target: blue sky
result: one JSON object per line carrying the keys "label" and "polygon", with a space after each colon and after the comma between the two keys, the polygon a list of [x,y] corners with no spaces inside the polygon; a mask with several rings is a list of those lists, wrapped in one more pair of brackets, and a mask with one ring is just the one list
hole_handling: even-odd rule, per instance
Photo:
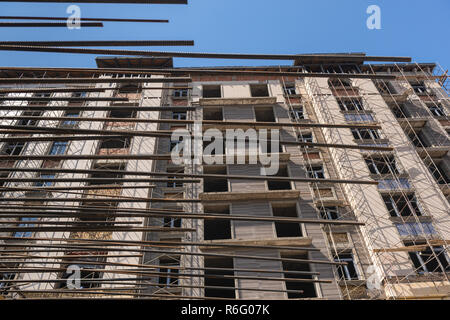
{"label": "blue sky", "polygon": [[[196,40],[196,47],[132,47],[123,49],[163,50],[207,52],[276,53],[310,53],[365,52],[370,55],[387,55],[412,56],[415,62],[438,62],[446,69],[450,68],[450,43],[448,35],[450,28],[450,0],[313,0],[189,0],[189,5],[135,5],[113,4],[80,4],[82,17],[141,18],[170,19],[170,24],[153,24],[106,22],[104,28],[86,28],[79,30],[69,30],[65,28],[0,28],[0,40],[163,40]],[[94,55],[6,52],[0,51],[1,66],[90,67],[95,67]],[[67,16],[66,9],[69,4],[0,3],[0,15]],[[291,62],[188,59],[175,58],[175,66],[248,65],[288,64]],[[382,30],[370,30],[366,27],[367,7],[373,4],[381,7]]]}

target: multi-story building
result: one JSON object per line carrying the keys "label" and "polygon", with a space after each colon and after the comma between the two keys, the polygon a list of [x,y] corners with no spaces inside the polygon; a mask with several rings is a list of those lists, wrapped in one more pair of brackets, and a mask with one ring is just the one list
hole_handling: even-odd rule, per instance
{"label": "multi-story building", "polygon": [[[98,69],[1,68],[0,207],[0,290],[4,298],[51,297],[74,297],[272,299],[371,299],[448,298],[450,266],[449,154],[450,106],[446,76],[437,64],[411,63],[368,64],[365,54],[299,56],[291,66],[174,68],[172,58],[97,57]],[[209,128],[218,133],[241,129],[244,137],[223,141],[202,136]],[[274,160],[279,168],[275,175],[263,175],[268,159]],[[170,154],[190,150],[194,152],[180,164]],[[253,145],[252,130],[269,129]],[[183,131],[194,138],[188,140],[171,134]]]}

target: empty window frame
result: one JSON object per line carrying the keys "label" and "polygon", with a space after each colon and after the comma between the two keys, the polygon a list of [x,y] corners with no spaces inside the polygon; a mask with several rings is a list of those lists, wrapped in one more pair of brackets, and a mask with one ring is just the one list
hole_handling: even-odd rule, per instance
{"label": "empty window frame", "polygon": [[136,116],[136,111],[131,109],[124,108],[119,110],[114,110],[110,111],[109,116],[111,118],[135,118]]}
{"label": "empty window frame", "polygon": [[399,174],[399,171],[397,167],[395,157],[392,155],[387,155],[383,157],[371,157],[365,158],[365,161],[371,173],[371,174],[375,174],[379,175],[384,174]]}
{"label": "empty window frame", "polygon": [[430,172],[434,177],[438,184],[450,184],[450,182],[449,171],[444,168],[444,163],[442,162],[440,163],[432,162],[427,165],[427,166]]}
{"label": "empty window frame", "polygon": [[309,178],[321,179],[325,179],[325,173],[324,168],[322,165],[318,165],[316,166],[309,166],[307,172]]}
{"label": "empty window frame", "polygon": [[79,91],[80,92],[73,92],[71,95],[72,98],[83,98],[87,96],[87,92],[83,92]]}
{"label": "empty window frame", "polygon": [[349,114],[344,114],[345,120],[351,122],[373,122],[375,121],[373,116],[370,114],[355,114],[347,113]]}
{"label": "empty window frame", "polygon": [[117,89],[116,93],[120,95],[121,94],[133,94],[140,93],[142,92],[142,88],[141,84],[135,84],[131,83],[133,84],[123,84]]}
{"label": "empty window frame", "polygon": [[82,103],[84,101],[83,98],[87,97],[87,92],[74,92],[71,94],[71,98],[76,99],[71,101],[73,104],[73,102]]}
{"label": "empty window frame", "polygon": [[344,111],[363,111],[364,109],[362,99],[358,98],[345,98],[343,99],[338,99],[338,104],[341,110]]}
{"label": "empty window frame", "polygon": [[204,108],[203,111],[203,120],[209,120],[220,121],[224,120],[223,113],[223,109],[221,108]]}
{"label": "empty window frame", "polygon": [[276,122],[273,107],[255,107],[254,110],[255,114],[255,118],[257,122]]}
{"label": "empty window frame", "polygon": [[250,88],[251,96],[254,97],[269,97],[269,93],[268,86],[267,84],[250,84]]}
{"label": "empty window frame", "polygon": [[[289,279],[312,279],[312,275],[289,273],[285,273],[284,276],[287,279],[285,283],[287,290],[292,291],[304,291],[302,292],[287,292],[288,299],[303,298],[312,298],[317,297],[317,295],[314,284],[313,282],[297,282],[287,280]],[[284,271],[290,271],[299,272],[297,271],[310,272],[311,270],[309,264],[307,263],[284,261],[283,260],[282,265]],[[294,255],[282,254],[280,258],[287,259],[298,259],[307,260],[309,256],[305,255]]]}
{"label": "empty window frame", "polygon": [[10,156],[20,155],[22,152],[24,148],[24,143],[20,142],[9,142],[4,145],[1,152],[2,155],[12,155]]}
{"label": "empty window frame", "polygon": [[[51,93],[35,93],[34,92],[33,97],[40,98],[49,98],[51,97]],[[33,105],[45,105],[51,100],[47,99],[45,99],[41,101],[32,101],[28,104]]]}
{"label": "empty window frame", "polygon": [[297,94],[296,91],[295,83],[286,83],[284,87],[284,91],[285,95],[292,96]]}
{"label": "empty window frame", "polygon": [[[112,163],[110,164],[97,164],[92,168],[95,170],[102,170],[103,172],[98,172],[92,173],[90,177],[96,179],[89,184],[93,185],[106,184],[110,184],[113,182],[109,181],[101,180],[102,179],[122,179],[125,172],[126,167],[126,163]],[[121,184],[122,182],[118,180],[113,183],[115,184]],[[124,171],[119,173],[113,171]],[[111,172],[104,172],[109,170]]]}
{"label": "empty window frame", "polygon": [[337,266],[338,275],[340,280],[357,280],[359,279],[354,258],[352,253],[342,253],[334,256],[334,261],[339,262],[346,262],[347,264],[345,265],[341,265]]}
{"label": "empty window frame", "polygon": [[328,82],[330,88],[348,88],[352,88],[352,83],[350,79],[341,79],[335,78],[337,79],[330,79]]}
{"label": "empty window frame", "polygon": [[378,189],[381,190],[399,190],[403,189],[407,190],[411,189],[411,186],[407,178],[399,178],[397,179],[383,179],[377,180],[378,182]]}
{"label": "empty window frame", "polygon": [[7,182],[2,179],[7,179],[9,176],[9,172],[1,172],[0,175],[0,187],[4,187]]}
{"label": "empty window frame", "polygon": [[414,215],[418,216],[422,216],[422,210],[416,198],[415,194],[411,193],[411,194],[387,195],[383,195],[383,200],[389,212],[392,217],[406,217]]}
{"label": "empty window frame", "polygon": [[[231,225],[231,220],[227,219],[212,219],[214,220],[208,219],[204,219],[204,240],[219,240],[230,239],[232,238]],[[230,209],[228,205],[224,206],[209,206],[204,208],[205,214],[211,214],[230,215]]]}
{"label": "empty window frame", "polygon": [[186,120],[187,118],[187,113],[185,112],[172,112],[172,119],[175,120]]}
{"label": "empty window frame", "polygon": [[427,89],[424,82],[422,81],[420,82],[411,82],[410,85],[411,85],[413,89],[416,94],[425,94],[427,93]]}
{"label": "empty window frame", "polygon": [[16,273],[12,273],[2,272],[0,274],[0,295],[3,294],[8,294],[8,288],[11,284],[12,283],[7,281],[11,280],[14,280],[16,277]]}
{"label": "empty window frame", "polygon": [[359,140],[374,140],[379,139],[381,138],[379,133],[378,130],[374,129],[366,129],[352,128],[351,131],[353,135],[354,139]]}
{"label": "empty window frame", "polygon": [[187,98],[189,93],[188,89],[185,87],[180,87],[178,88],[174,88],[173,91],[172,96],[175,98]]}
{"label": "empty window frame", "polygon": [[[235,286],[235,279],[231,278],[234,276],[234,265],[233,258],[223,257],[205,257],[204,260],[205,271],[204,274],[205,293],[205,297],[211,297],[236,299]],[[225,277],[230,276],[232,277]]]}
{"label": "empty window frame", "polygon": [[61,155],[65,154],[68,144],[68,142],[66,141],[58,141],[54,142],[50,149],[49,154],[50,155]]}
{"label": "empty window frame", "polygon": [[294,120],[300,120],[307,119],[306,114],[306,113],[303,106],[296,106],[298,107],[294,107],[292,111],[290,112],[291,114],[291,118]]}
{"label": "empty window frame", "polygon": [[167,257],[160,259],[159,264],[160,267],[158,271],[160,273],[164,273],[164,275],[159,275],[158,283],[163,286],[168,286],[177,285],[179,282],[179,261]]}
{"label": "empty window frame", "polygon": [[182,223],[182,219],[180,218],[165,217],[163,220],[163,226],[167,228],[180,228]]}
{"label": "empty window frame", "polygon": [[[291,181],[286,181],[268,180],[267,183],[268,190],[292,190],[292,186]],[[278,171],[276,175],[273,176],[277,177],[289,177],[287,166],[280,166]]]}
{"label": "empty window frame", "polygon": [[446,115],[446,113],[442,104],[438,103],[433,103],[431,104],[427,104],[427,107],[433,115],[433,116],[438,117],[445,117]]}
{"label": "empty window frame", "polygon": [[206,192],[229,192],[228,181],[226,177],[227,173],[227,170],[225,166],[205,166],[204,169],[204,174],[213,174],[224,175],[224,178],[212,178],[206,177],[202,180],[204,181],[203,186],[203,191]]}
{"label": "empty window frame", "polygon": [[[37,124],[38,120],[30,118],[31,119],[22,119],[17,122],[17,125],[20,126],[34,126]],[[42,111],[24,111],[21,116],[24,117],[30,116],[31,117],[39,117],[42,115]]]}
{"label": "empty window frame", "polygon": [[[80,111],[67,111],[66,113],[65,111],[64,117],[76,118],[79,117]],[[75,120],[64,120],[62,123],[62,125],[68,126],[72,126],[77,124],[79,122]]]}
{"label": "empty window frame", "polygon": [[[18,227],[29,228],[31,228],[35,226],[35,225],[31,223],[31,225],[29,222],[37,221],[37,218],[29,218],[23,217],[19,219],[20,223],[19,225],[18,223]],[[13,233],[13,237],[18,238],[28,238],[32,237],[33,232],[31,231],[17,231]]]}
{"label": "empty window frame", "polygon": [[391,108],[392,112],[393,112],[395,117],[398,118],[405,118],[409,117],[407,115],[405,104],[395,104],[397,105],[392,105]]}
{"label": "empty window frame", "polygon": [[47,187],[52,185],[54,183],[51,181],[47,181],[44,179],[53,179],[55,178],[55,174],[42,174],[38,177],[44,180],[35,183],[35,186],[40,187]]}
{"label": "empty window frame", "polygon": [[[275,222],[275,227],[276,233],[278,238],[287,237],[302,237],[302,231],[301,224],[295,223]],[[280,206],[272,204],[272,212],[274,217],[298,218],[297,209],[295,204],[285,205]]]}
{"label": "empty window frame", "polygon": [[447,253],[444,248],[440,246],[432,247],[433,248],[427,247],[425,250],[409,252],[409,255],[418,274],[422,274],[429,273],[435,273],[450,272],[450,260]]}
{"label": "empty window frame", "polygon": [[314,135],[310,132],[306,133],[301,133],[298,137],[298,141],[301,142],[313,143],[314,141],[313,136]]}
{"label": "empty window frame", "polygon": [[427,142],[427,140],[424,135],[422,131],[416,131],[418,132],[413,132],[408,135],[408,136],[410,140],[414,146],[419,148],[430,147],[431,145],[431,144]]}
{"label": "empty window frame", "polygon": [[112,139],[102,140],[100,144],[100,149],[125,149],[130,147],[130,138],[122,137],[124,138]]}
{"label": "empty window frame", "polygon": [[[168,181],[167,183],[167,187],[170,188],[179,188],[183,187],[183,183],[182,182],[174,181]],[[167,171],[169,173],[184,173],[184,168],[182,167],[180,168],[168,168]],[[166,177],[169,179],[174,179],[177,177],[171,176]]]}
{"label": "empty window frame", "polygon": [[221,86],[219,85],[205,85],[202,87],[203,97],[204,98],[220,98],[222,97]]}
{"label": "empty window frame", "polygon": [[434,235],[437,233],[436,232],[431,222],[426,222],[418,223],[414,222],[412,223],[408,223],[396,224],[396,227],[400,235],[400,236],[407,237],[414,237],[430,235]]}
{"label": "empty window frame", "polygon": [[335,206],[331,206],[329,207],[320,207],[319,210],[320,214],[322,219],[331,220],[338,220],[339,218],[340,217],[338,208]]}

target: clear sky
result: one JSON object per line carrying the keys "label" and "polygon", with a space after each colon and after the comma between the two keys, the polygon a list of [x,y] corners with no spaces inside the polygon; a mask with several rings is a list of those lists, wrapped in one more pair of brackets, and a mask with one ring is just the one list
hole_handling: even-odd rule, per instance
{"label": "clear sky", "polygon": [[[266,53],[314,53],[365,52],[370,55],[410,56],[417,62],[438,62],[446,69],[450,68],[450,32],[450,0],[444,0],[304,0],[189,0],[189,5],[151,5],[105,4],[80,4],[82,17],[141,18],[170,19],[170,24],[105,22],[104,28],[83,28],[79,30],[69,30],[65,28],[0,28],[0,40],[182,40],[195,40],[195,47],[127,47],[123,49],[215,52]],[[6,52],[0,51],[1,66],[91,67],[95,66],[94,55]],[[69,4],[0,3],[0,15],[67,16],[66,10]],[[246,65],[288,64],[291,62],[187,59],[175,58],[175,66]],[[366,10],[369,5],[378,5],[381,9],[381,30],[369,30],[366,26],[367,15]]]}

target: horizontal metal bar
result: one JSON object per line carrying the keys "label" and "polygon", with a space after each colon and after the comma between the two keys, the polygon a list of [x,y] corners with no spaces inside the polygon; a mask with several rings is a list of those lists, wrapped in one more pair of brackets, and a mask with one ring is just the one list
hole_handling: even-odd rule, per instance
{"label": "horizontal metal bar", "polygon": [[[116,139],[123,139],[125,136],[110,136],[106,135],[90,136],[69,136],[66,135],[62,136],[42,136],[38,137],[34,136],[20,136],[0,137],[0,142],[20,142],[53,141],[84,141],[93,140]],[[286,141],[282,140],[278,142],[282,145],[297,145],[305,147],[321,147],[334,148],[353,149],[362,150],[385,151],[391,151],[394,149],[390,147],[372,146],[360,145],[332,144],[318,143],[300,142]],[[265,140],[258,140],[261,141],[267,141]]]}
{"label": "horizontal metal bar", "polygon": [[9,110],[7,111],[15,110],[44,110],[48,111],[63,110],[69,110],[92,111],[108,111],[119,110],[142,111],[194,111],[198,109],[194,107],[184,106],[177,107],[165,106],[156,107],[138,106],[132,105],[134,106],[123,105],[125,106],[87,106],[81,105],[59,106],[30,106],[0,105],[0,110]]}
{"label": "horizontal metal bar", "polygon": [[[188,77],[173,77],[151,78],[146,77],[132,78],[116,78],[118,77],[110,78],[89,78],[86,77],[82,78],[0,78],[0,84],[31,83],[43,84],[44,83],[185,83],[190,82],[193,80]],[[3,46],[0,46],[0,50],[2,50]]]}
{"label": "horizontal metal bar", "polygon": [[[151,294],[137,293],[119,292],[121,293],[113,292],[108,292],[96,291],[92,289],[89,289],[90,291],[63,290],[57,291],[56,289],[46,290],[17,290],[9,289],[8,292],[17,293],[23,296],[27,293],[40,293],[45,294],[38,298],[32,298],[25,297],[26,300],[37,301],[48,300],[52,300],[56,298],[53,296],[48,297],[46,293],[61,294],[68,294],[72,295],[77,294],[83,295],[84,294],[88,295],[89,298],[92,298],[92,295],[100,295],[102,299],[108,299],[107,295],[108,296],[114,296],[110,299],[117,299],[117,296],[131,296],[133,300],[147,301],[148,300],[161,300],[161,298],[168,300],[172,299],[175,300],[185,299],[208,300],[229,301],[233,301],[236,299],[232,298],[206,297],[200,296],[175,295],[173,294]],[[74,301],[80,300],[82,301],[87,298],[82,296],[80,297],[64,297],[63,300]]]}
{"label": "horizontal metal bar", "polygon": [[[374,145],[374,146],[359,145],[339,144],[316,143],[305,142],[287,141],[280,141],[281,146],[282,145],[297,145],[305,147],[320,147],[335,148],[352,149],[363,150],[384,151],[394,151],[393,147],[383,147]],[[1,142],[1,137],[0,140]]]}
{"label": "horizontal metal bar", "polygon": [[90,136],[71,136],[64,135],[60,136],[49,136],[45,137],[45,136],[41,137],[31,136],[18,136],[0,137],[0,142],[19,142],[24,141],[22,142],[44,141],[86,141],[93,140],[116,139],[123,139],[123,136],[110,136],[106,135],[100,136],[102,135]]}
{"label": "horizontal metal bar", "polygon": [[[233,175],[207,174],[172,173],[164,172],[143,172],[135,171],[113,170],[103,170],[81,169],[58,169],[58,172],[63,173],[108,173],[112,174],[115,173],[127,175],[146,176],[164,176],[177,177],[200,178],[215,178],[224,179],[247,180],[256,180],[279,181],[313,182],[348,183],[366,184],[375,185],[379,184],[376,181],[356,180],[323,179],[304,178],[292,177],[266,176],[255,176]],[[44,172],[48,170],[51,172],[56,170],[55,169],[35,168],[0,168],[0,171],[15,171],[15,170],[27,172],[28,171]],[[7,181],[3,178],[0,178],[0,181]],[[103,180],[108,181],[106,178],[100,178]],[[42,179],[48,181],[51,179]],[[8,156],[4,157],[7,159]],[[0,160],[2,159],[0,155]]]}
{"label": "horizontal metal bar", "polygon": [[[0,93],[37,93],[42,92],[46,93],[69,92],[103,92],[107,90],[114,90],[110,88],[104,88],[82,87],[62,87],[52,88],[48,87],[48,88],[43,87],[41,88],[0,88]],[[2,70],[1,67],[0,70]]]}
{"label": "horizontal metal bar", "polygon": [[[171,269],[176,270],[188,270],[211,271],[240,272],[274,273],[294,275],[305,275],[309,276],[320,275],[320,272],[302,271],[283,270],[253,269],[227,268],[218,268],[206,267],[202,268],[198,267],[171,266]],[[145,269],[158,269],[163,266],[161,265],[137,264],[108,262],[112,265],[121,266],[133,266]],[[142,255],[71,255],[79,259],[83,258],[102,257],[142,257]],[[47,257],[26,255],[22,256],[19,255],[11,257],[17,259],[17,262],[24,262],[18,259],[50,259]],[[59,260],[66,259],[71,259],[70,254],[65,256],[52,256],[51,259]],[[77,260],[75,261],[71,260],[71,263],[84,263],[88,262],[93,264],[97,264],[91,260]],[[124,279],[113,279],[116,281],[133,281],[132,278],[126,278]],[[112,279],[95,279],[99,282],[107,281]],[[5,260],[10,258],[7,256],[0,256],[0,259]],[[137,278],[134,280],[140,280],[144,281],[145,279],[141,278]],[[32,282],[36,282],[33,278]],[[4,282],[11,282],[9,280]],[[151,277],[149,280],[153,280]],[[30,279],[24,281],[30,281]],[[22,281],[20,280],[16,282]]]}
{"label": "horizontal metal bar", "polygon": [[0,2],[22,2],[45,3],[68,3],[66,2],[75,3],[112,3],[135,4],[187,4],[189,0],[0,0]]}
{"label": "horizontal metal bar", "polygon": [[118,101],[124,102],[129,101],[129,99],[125,97],[0,97],[0,101],[33,101],[40,102],[63,101],[73,101],[77,102],[88,101],[107,101],[120,102]]}
{"label": "horizontal metal bar", "polygon": [[[177,289],[186,288],[209,289],[240,291],[270,292],[294,293],[298,293],[300,294],[304,292],[303,290],[284,290],[270,289],[248,288],[240,288],[230,287],[216,286],[194,285],[163,284],[158,283],[154,283],[146,281],[146,279],[151,280],[156,280],[153,278],[147,278],[142,277],[138,278],[109,279],[91,279],[83,280],[83,283],[115,284],[116,285],[120,284],[133,285],[129,283],[120,283],[120,281],[142,281],[145,283],[138,284],[134,284],[137,288],[130,288],[130,290],[141,290],[152,287],[156,287],[160,289],[167,288],[173,288]],[[8,280],[7,284],[8,283],[51,283],[66,282],[68,279],[40,279],[32,280]],[[8,289],[8,285],[1,288],[5,291],[9,290]],[[15,286],[9,286],[9,287],[17,287]],[[175,296],[180,298],[182,296]],[[28,290],[24,290],[25,293]]]}
{"label": "horizontal metal bar", "polygon": [[136,224],[141,224],[144,222],[134,221],[80,221],[50,221],[52,220],[44,221],[23,221],[18,220],[14,221],[0,221],[0,225],[11,224],[21,224],[44,225],[75,225],[96,224],[115,225],[131,224],[138,225]]}
{"label": "horizontal metal bar", "polygon": [[[303,293],[303,290],[283,290],[271,289],[249,288],[243,288],[229,287],[217,286],[195,285],[164,284],[148,282],[147,280],[155,281],[155,278],[143,277],[136,278],[126,278],[106,279],[102,278],[96,279],[83,279],[83,283],[88,283],[111,284],[118,285],[122,284],[127,285],[132,285],[136,287],[130,287],[130,290],[141,290],[153,287],[161,288],[159,289],[168,288],[192,288],[207,289],[230,290],[264,292],[273,292],[296,293]],[[68,279],[28,279],[26,280],[21,279],[17,280],[9,280],[5,283],[11,284],[20,283],[51,283],[66,282]],[[142,282],[138,284],[126,283],[120,283],[120,281]],[[16,286],[9,285],[11,286],[3,286],[2,289],[7,292],[8,287],[18,287]],[[24,290],[25,293],[28,290]]]}
{"label": "horizontal metal bar", "polygon": [[[309,224],[344,225],[353,225],[357,226],[366,224],[360,222],[354,221],[337,220],[315,219],[292,218],[278,217],[262,217],[256,216],[234,215],[203,214],[183,214],[167,213],[151,214],[153,213],[142,214],[136,213],[138,214],[129,214],[119,216],[121,217],[142,217],[165,218],[177,218],[205,220],[215,220],[238,221],[257,221],[296,224]],[[84,216],[78,212],[71,214],[50,214],[45,211],[41,213],[37,214],[33,212],[23,212],[17,211],[18,214],[13,215],[6,211],[0,213],[0,218],[17,217],[15,218],[24,217],[38,217],[61,218],[72,218]],[[117,214],[105,213],[102,215],[96,215],[94,216],[116,217]],[[5,223],[12,223],[10,222],[4,222],[0,221],[0,224]],[[87,215],[92,217],[92,214]]]}
{"label": "horizontal metal bar", "polygon": [[[198,199],[176,198],[149,198],[127,197],[116,196],[114,197],[109,197],[106,195],[101,195],[105,198],[90,197],[72,198],[62,198],[42,197],[30,196],[26,197],[26,201],[58,202],[74,202],[97,203],[101,203],[108,202],[106,203],[125,202],[139,202],[148,203],[152,202],[175,203],[191,203],[202,202]],[[23,201],[23,199],[1,197],[0,202],[10,202]],[[78,193],[76,194],[83,195]]]}
{"label": "horizontal metal bar", "polygon": [[[135,160],[133,159],[142,160],[170,160],[172,156],[168,155],[146,154],[136,154],[132,155],[128,154],[129,155],[20,155],[16,156],[4,155],[0,155],[0,161],[5,160],[5,161],[22,160],[78,160],[82,159],[89,160],[114,159],[119,160]],[[109,181],[105,179],[101,180]]]}
{"label": "horizontal metal bar", "polygon": [[[155,241],[142,241],[120,240],[111,240],[89,239],[52,238],[32,237],[28,237],[27,240],[32,241],[53,241],[76,242],[84,242],[97,244],[100,246],[107,246],[112,245],[129,246],[152,247],[164,247],[171,246],[176,247],[191,246],[206,247],[229,248],[235,248],[239,249],[243,248],[262,249],[274,249],[296,251],[320,251],[320,249],[312,247],[286,246],[263,245],[237,244],[231,244],[224,241],[223,243],[213,242],[193,242]],[[18,240],[14,237],[10,237],[0,236],[0,239],[5,240]]]}
{"label": "horizontal metal bar", "polygon": [[[18,88],[0,87],[0,93],[36,93],[43,92],[47,93],[68,92],[103,92],[109,90],[115,90],[118,88],[109,88],[87,87],[50,87],[28,88]],[[189,90],[193,88],[189,87],[181,87],[166,86],[162,87],[146,87],[142,90],[158,90],[179,89],[184,89]],[[0,71],[5,70],[0,67]]]}
{"label": "horizontal metal bar", "polygon": [[[189,274],[183,273],[167,272],[147,271],[144,273],[148,275],[161,276],[165,277],[168,276],[179,279],[196,277],[197,278],[210,278],[217,279],[215,278],[236,279],[258,280],[271,281],[282,281],[302,283],[331,283],[331,280],[322,280],[310,278],[296,278],[292,277],[288,278],[283,277],[279,278],[273,277],[251,276],[241,276],[217,274],[210,274],[206,273],[202,274]],[[98,267],[96,268],[89,268],[90,271],[95,272],[102,272],[99,270],[105,270]],[[94,262],[93,261],[92,265],[101,265],[110,266],[108,263]],[[32,268],[28,267],[21,270],[29,270],[34,271],[39,268]],[[52,268],[51,271],[55,271],[56,268]],[[67,271],[62,268],[61,267],[62,271]],[[109,288],[107,289],[113,290],[113,288]],[[48,263],[41,263],[44,264],[50,264]],[[17,270],[14,267],[13,270]],[[120,268],[115,270],[121,270]],[[282,271],[277,273],[283,273]],[[90,278],[89,280],[86,282],[90,282]],[[27,281],[33,282],[32,280]],[[24,273],[29,273],[25,271]],[[18,272],[22,273],[21,271]]]}
{"label": "horizontal metal bar", "polygon": [[152,202],[171,203],[191,203],[202,202],[198,199],[190,199],[180,198],[182,199],[174,198],[175,199],[169,198],[93,198],[89,197],[83,198],[61,198],[39,197],[27,197],[19,199],[17,198],[10,198],[0,197],[0,202],[8,202],[25,201],[23,200],[30,201],[57,202],[83,202],[92,203],[99,202],[101,203],[106,202],[110,203],[115,202],[139,202],[148,203]]}
{"label": "horizontal metal bar", "polygon": [[[230,254],[218,253],[191,252],[168,250],[150,250],[146,249],[124,248],[100,248],[96,248],[82,249],[85,251],[97,250],[103,252],[113,252],[118,251],[151,253],[160,254],[197,256],[210,257],[223,257],[238,258],[256,260],[281,261],[297,263],[329,264],[332,265],[346,265],[346,262],[340,262],[324,260],[308,259],[287,258],[283,258],[263,256]],[[50,246],[50,250],[23,250],[23,252],[31,253],[36,252],[66,252],[71,246],[64,246],[63,248],[53,249],[54,246]],[[46,247],[46,245],[38,244],[29,244],[29,247]],[[22,252],[19,250],[2,250],[3,253]],[[175,229],[181,229],[179,228],[165,228],[168,229]],[[76,247],[74,248],[78,251],[82,251]],[[123,230],[115,230],[119,232]],[[134,229],[140,229],[139,227]]]}
{"label": "horizontal metal bar", "polygon": [[[385,60],[389,61],[406,62],[410,62],[412,58],[406,57],[365,57],[363,56],[357,57],[350,55],[303,55],[299,54],[295,55],[285,54],[252,54],[230,53],[207,53],[185,52],[159,51],[120,50],[102,49],[89,49],[50,47],[26,46],[0,46],[0,50],[25,51],[45,52],[64,53],[69,53],[90,54],[139,56],[164,57],[198,58],[223,59],[277,60],[293,60],[300,61],[305,58],[309,59],[313,57],[321,58],[325,60],[329,60],[338,59],[344,61],[353,61],[356,59],[360,59],[363,61],[367,61],[375,59],[379,61]],[[345,77],[350,77],[350,74],[345,74]]]}
{"label": "horizontal metal bar", "polygon": [[52,46],[77,47],[104,46],[194,46],[194,40],[94,40],[72,41],[32,41],[0,41],[0,45],[11,45]]}
{"label": "horizontal metal bar", "polygon": [[[33,28],[38,27],[63,27],[67,28],[68,24],[65,22],[0,22],[0,27],[31,27]],[[79,26],[82,27],[103,27],[103,23],[101,22],[79,22]]]}
{"label": "horizontal metal bar", "polygon": [[[277,122],[233,121],[226,120],[222,121],[210,120],[187,120],[165,119],[145,119],[133,118],[89,117],[67,117],[25,116],[0,116],[1,119],[10,120],[20,120],[24,119],[41,120],[61,120],[78,121],[101,122],[118,122],[141,123],[158,123],[181,124],[191,124],[214,125],[226,126],[259,127],[274,127],[278,128],[287,127],[310,128],[353,128],[376,129],[381,129],[381,126],[377,125],[361,124],[338,124],[316,123],[308,123],[286,122],[288,123]],[[9,100],[9,98],[5,98],[2,100]],[[28,100],[20,98],[17,100]],[[359,147],[356,145],[350,145],[354,147]]]}
{"label": "horizontal metal bar", "polygon": [[[143,185],[145,186],[139,185],[128,186],[113,184],[115,185],[101,185],[79,186],[66,186],[36,187],[35,188],[29,187],[0,187],[0,192],[4,192],[27,191],[35,191],[48,192],[62,190],[66,191],[69,190],[93,190],[114,189],[118,189],[122,190],[131,189],[143,189],[152,188],[156,185]],[[193,181],[200,182],[199,180],[191,180]],[[177,179],[179,182],[184,180]]]}
{"label": "horizontal metal bar", "polygon": [[[101,226],[93,227],[88,226],[72,227],[58,227],[54,226],[42,227],[18,227],[12,226],[10,227],[0,227],[0,232],[86,232],[90,231],[101,232],[105,232],[109,231],[114,232],[174,232],[197,232],[197,230],[190,228],[180,228],[158,227],[124,227],[120,226],[112,227],[99,227]],[[32,225],[32,222],[26,222],[22,223]],[[3,250],[2,250],[2,252],[8,252]]]}
{"label": "horizontal metal bar", "polygon": [[145,68],[136,69],[128,68],[49,68],[23,67],[0,67],[0,70],[6,71],[25,72],[64,72],[68,74],[71,73],[84,73],[92,75],[97,74],[103,74],[107,73],[112,74],[155,74],[153,75],[161,74],[198,75],[196,76],[207,75],[231,75],[264,76],[287,77],[308,77],[315,78],[319,77],[334,78],[353,78],[382,79],[387,80],[392,79],[396,79],[397,75],[387,74],[366,74],[362,73],[358,74],[332,73],[289,72],[280,71],[278,67],[273,71],[247,70],[235,70],[216,68],[157,68],[159,69]]}
{"label": "horizontal metal bar", "polygon": [[[91,21],[114,22],[134,22],[155,23],[167,23],[170,21],[166,19],[134,19],[112,18],[88,18],[80,17],[79,20],[82,21]],[[0,16],[0,20],[56,20],[60,20],[67,21],[69,17],[49,17],[27,16]]]}

